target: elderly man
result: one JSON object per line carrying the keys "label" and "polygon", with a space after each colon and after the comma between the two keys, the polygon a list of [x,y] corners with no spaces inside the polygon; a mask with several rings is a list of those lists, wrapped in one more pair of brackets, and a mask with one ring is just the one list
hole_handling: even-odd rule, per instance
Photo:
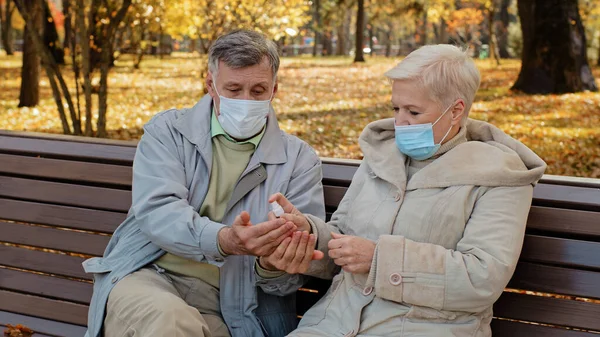
{"label": "elderly man", "polygon": [[[94,258],[83,262],[86,272],[95,274],[94,292],[89,313],[87,336],[274,336],[286,334],[296,326],[294,291],[305,281],[302,276],[264,271],[256,262],[256,257],[271,254],[280,243],[296,231],[310,231],[269,214],[268,197],[275,193],[282,193],[303,212],[324,217],[321,164],[317,155],[306,143],[281,131],[270,103],[277,90],[278,53],[275,44],[256,32],[241,30],[224,35],[214,42],[209,52],[209,73],[206,80],[208,93],[192,109],[170,110],[159,113],[144,128],[145,133],[138,146],[133,167],[132,205],[127,218],[115,232],[102,258]],[[304,246],[315,246],[312,234]]]}

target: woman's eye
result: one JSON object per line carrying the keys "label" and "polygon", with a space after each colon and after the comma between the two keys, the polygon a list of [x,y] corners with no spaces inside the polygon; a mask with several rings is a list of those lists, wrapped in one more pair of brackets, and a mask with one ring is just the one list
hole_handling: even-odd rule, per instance
{"label": "woman's eye", "polygon": [[420,114],[420,113],[415,111],[409,110],[409,113],[414,116],[416,116]]}
{"label": "woman's eye", "polygon": [[400,109],[399,107],[392,107],[392,110],[397,113],[401,110]]}
{"label": "woman's eye", "polygon": [[241,90],[239,89],[227,89],[231,92],[238,92]]}

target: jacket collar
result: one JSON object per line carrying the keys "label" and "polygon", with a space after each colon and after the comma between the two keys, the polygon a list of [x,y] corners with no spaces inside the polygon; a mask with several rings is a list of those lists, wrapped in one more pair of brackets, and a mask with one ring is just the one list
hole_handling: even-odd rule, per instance
{"label": "jacket collar", "polygon": [[[186,139],[196,146],[201,151],[208,153],[211,146],[211,125],[212,99],[207,93],[194,107],[183,110],[182,115],[177,120],[174,125],[175,129],[179,131]],[[287,156],[285,148],[285,139],[282,131],[280,130],[274,110],[271,108],[267,118],[266,130],[264,135],[253,156],[261,163],[268,164],[281,164],[287,162]]]}
{"label": "jacket collar", "polygon": [[466,136],[468,141],[455,147],[445,154],[434,160],[419,172],[406,184],[406,157],[398,151],[395,143],[394,120],[390,118],[373,122],[367,126],[361,135],[359,141],[365,159],[374,174],[395,185],[402,190],[406,189],[411,190],[421,188],[441,188],[457,185],[502,186],[521,186],[529,184],[535,185],[542,176],[546,168],[546,163],[531,150],[496,127],[485,122],[469,119],[466,126]]}

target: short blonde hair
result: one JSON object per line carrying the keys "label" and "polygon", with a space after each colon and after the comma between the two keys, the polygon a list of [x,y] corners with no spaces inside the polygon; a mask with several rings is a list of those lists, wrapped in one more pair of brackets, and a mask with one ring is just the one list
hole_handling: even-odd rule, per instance
{"label": "short blonde hair", "polygon": [[469,112],[480,84],[480,74],[474,62],[465,51],[455,46],[447,44],[439,44],[437,45],[426,45],[412,52],[396,66],[384,74],[391,80],[416,80],[429,95],[431,99],[439,104],[442,110],[461,97],[465,102],[465,119]]}

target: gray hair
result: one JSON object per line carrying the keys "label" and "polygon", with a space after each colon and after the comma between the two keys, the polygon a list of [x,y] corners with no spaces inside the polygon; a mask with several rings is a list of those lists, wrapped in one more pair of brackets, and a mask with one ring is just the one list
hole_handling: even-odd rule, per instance
{"label": "gray hair", "polygon": [[209,50],[208,59],[208,69],[212,74],[214,79],[217,75],[219,62],[222,61],[228,66],[235,69],[256,65],[261,63],[266,55],[272,70],[274,81],[276,78],[280,62],[277,46],[274,42],[270,40],[264,35],[258,32],[249,30],[236,30],[219,37],[212,45]]}

